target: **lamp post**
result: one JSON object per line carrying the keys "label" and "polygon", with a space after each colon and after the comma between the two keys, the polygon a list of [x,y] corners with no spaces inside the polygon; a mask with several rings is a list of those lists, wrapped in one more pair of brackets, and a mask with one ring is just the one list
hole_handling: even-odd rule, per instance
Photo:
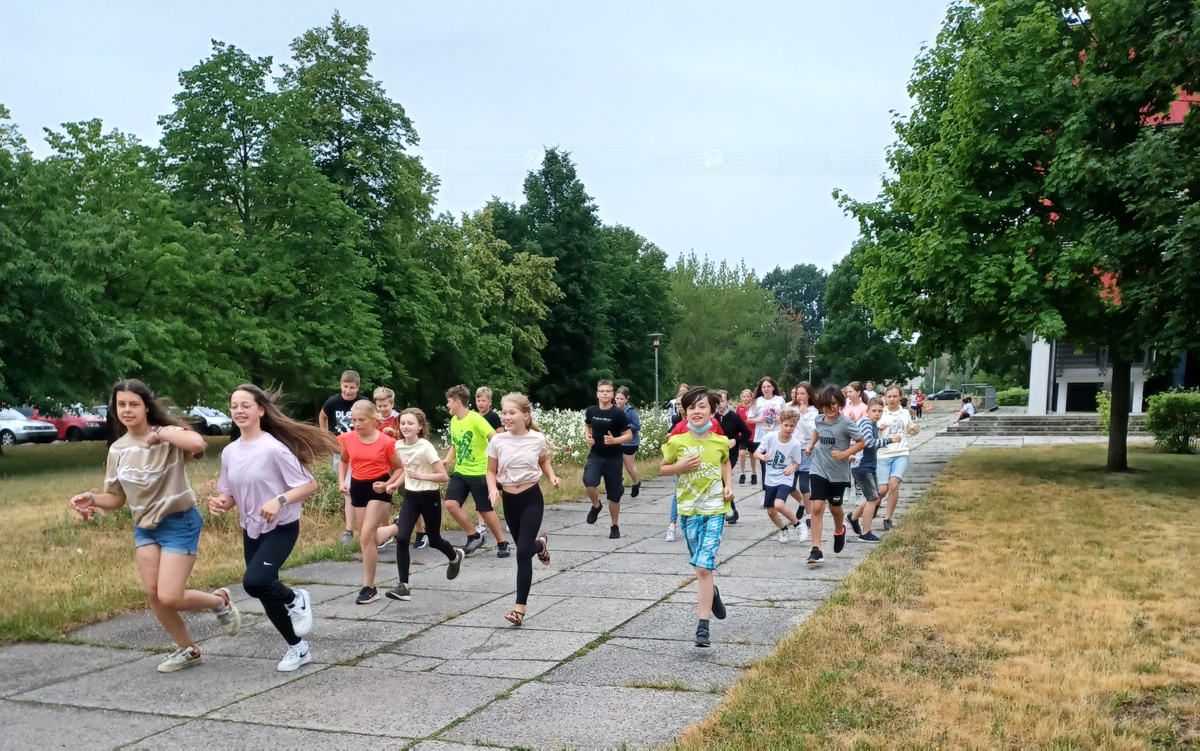
{"label": "lamp post", "polygon": [[649,335],[652,340],[654,348],[655,364],[655,405],[658,406],[659,402],[659,348],[661,343],[661,339],[663,335],[661,332],[656,332]]}
{"label": "lamp post", "polygon": [[808,380],[811,385],[812,379],[812,364],[814,360],[814,355],[810,354],[807,355],[808,365]]}

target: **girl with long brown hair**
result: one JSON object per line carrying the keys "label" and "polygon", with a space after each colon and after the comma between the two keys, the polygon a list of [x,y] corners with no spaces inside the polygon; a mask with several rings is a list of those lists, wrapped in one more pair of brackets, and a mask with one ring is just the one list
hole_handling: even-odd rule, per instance
{"label": "girl with long brown hair", "polygon": [[220,588],[213,594],[185,588],[195,563],[203,523],[185,469],[185,462],[203,456],[206,446],[204,438],[169,415],[143,382],[129,378],[114,384],[108,406],[109,448],[103,494],[94,490],[76,495],[69,501],[79,514],[90,518],[95,508],[116,509],[128,504],[134,525],[135,555],[153,612],[177,647],[157,668],[159,672],[172,672],[197,664],[201,657],[180,612],[212,610],[227,635],[236,634],[240,626],[240,614],[227,588]]}
{"label": "girl with long brown hair", "polygon": [[230,400],[230,414],[241,435],[222,451],[218,493],[207,501],[210,513],[216,516],[237,506],[242,532],[246,567],[242,583],[248,595],[259,599],[268,618],[286,641],[289,647],[276,669],[288,673],[311,661],[310,649],[303,638],[312,629],[312,608],[308,590],[287,588],[279,579],[279,571],[298,541],[302,500],[320,490],[309,469],[319,459],[337,450],[336,442],[328,431],[287,418],[275,404],[278,394],[269,394],[254,384],[243,384],[233,391]]}

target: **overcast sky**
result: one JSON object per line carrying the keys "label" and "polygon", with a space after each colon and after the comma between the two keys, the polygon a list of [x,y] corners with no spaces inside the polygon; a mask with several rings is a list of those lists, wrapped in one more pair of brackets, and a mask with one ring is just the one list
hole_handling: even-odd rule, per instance
{"label": "overcast sky", "polygon": [[846,253],[858,230],[829,195],[836,187],[864,200],[877,195],[885,148],[894,140],[890,111],[908,111],[907,82],[920,47],[934,41],[946,8],[944,0],[861,1],[854,3],[616,3],[308,2],[25,2],[0,2],[0,98],[38,154],[46,154],[41,128],[93,117],[154,144],[158,139],[157,117],[170,111],[178,74],[210,54],[212,38],[236,45],[252,55],[287,61],[290,41],[308,28],[327,24],[334,9],[370,30],[374,75],[406,109],[422,139],[418,151],[441,182],[437,209],[460,212],[478,208],[494,195],[520,202],[523,177],[548,145],[570,150],[605,222],[629,225],[673,257],[690,251],[768,271],[775,266],[809,262],[828,268]]}

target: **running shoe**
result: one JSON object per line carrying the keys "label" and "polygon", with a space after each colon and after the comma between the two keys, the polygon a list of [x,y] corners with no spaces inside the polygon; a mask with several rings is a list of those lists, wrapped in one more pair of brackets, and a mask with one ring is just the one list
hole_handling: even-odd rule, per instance
{"label": "running shoe", "polygon": [[884,519],[884,530],[887,531],[893,529],[893,521],[890,519]]}
{"label": "running shoe", "polygon": [[394,536],[388,538],[382,543],[377,546],[377,552],[383,552],[392,546],[396,545],[396,540]]}
{"label": "running shoe", "polygon": [[469,536],[463,549],[465,555],[470,555],[480,548],[483,544],[484,540],[482,534],[478,534],[474,536]]}
{"label": "running shoe", "polygon": [[458,576],[465,554],[462,549],[455,549],[455,556],[454,560],[450,561],[447,569],[446,576],[448,580],[454,579]]}
{"label": "running shoe", "polygon": [[756,474],[752,474],[750,484],[753,485],[757,485],[757,476]]}
{"label": "running shoe", "polygon": [[861,536],[862,532],[860,522],[854,519],[851,514],[846,514],[846,520],[854,531],[856,535]]}
{"label": "running shoe", "polygon": [[482,535],[487,533],[488,529],[487,524],[477,524],[475,528],[476,533]]}
{"label": "running shoe", "polygon": [[353,533],[350,531],[344,531],[341,540],[342,545],[348,546],[353,544]]}
{"label": "running shoe", "polygon": [[798,540],[801,542],[808,542],[811,538],[811,533],[807,524],[802,525],[798,524],[797,527],[799,531],[798,536]]}
{"label": "running shoe", "polygon": [[376,588],[372,587],[363,587],[356,599],[356,604],[361,605],[369,604],[378,600],[379,596]]}
{"label": "running shoe", "polygon": [[213,592],[224,600],[224,605],[213,611],[224,633],[230,636],[236,635],[240,629],[241,617],[238,607],[232,600],[230,589],[222,587]]}
{"label": "running shoe", "polygon": [[310,594],[307,589],[293,588],[293,601],[285,606],[287,610],[295,635],[302,638],[310,632],[313,624],[313,619]]}
{"label": "running shoe", "polygon": [[619,539],[621,535],[620,536],[619,525],[612,525],[610,531],[609,539]]}
{"label": "running shoe", "polygon": [[601,511],[601,506],[592,506],[587,513],[586,523],[591,524],[595,524]]}
{"label": "running shoe", "polygon": [[739,479],[739,484],[746,484],[746,475],[743,473],[741,473]]}
{"label": "running shoe", "polygon": [[814,546],[811,550],[807,563],[812,564],[816,564],[822,562],[823,558],[822,552],[819,548]]}
{"label": "running shoe", "polygon": [[414,540],[413,545],[413,549],[424,549],[428,547],[429,543],[427,534],[423,533],[417,533]]}
{"label": "running shoe", "polygon": [[406,583],[398,583],[396,587],[388,590],[385,594],[387,598],[400,601],[409,601],[411,598],[411,593],[409,585]]}
{"label": "running shoe", "polygon": [[665,538],[665,542],[672,542],[676,541],[676,529],[674,525],[669,525]]}
{"label": "running shoe", "polygon": [[726,523],[731,524],[736,524],[741,516],[735,507],[733,507],[730,515],[726,517]]}
{"label": "running shoe", "polygon": [[510,548],[510,544],[508,541],[504,541],[497,544],[497,558],[506,558],[511,555]]}
{"label": "running shoe", "polygon": [[714,591],[711,609],[713,617],[722,620],[726,618],[727,613],[726,608],[720,596],[719,589],[714,586]]}
{"label": "running shoe", "polygon": [[868,533],[859,536],[858,541],[868,543],[877,543],[882,540],[872,532],[866,532]]}
{"label": "running shoe", "polygon": [[158,672],[165,673],[173,672],[190,667],[200,662],[201,658],[201,653],[194,645],[186,648],[178,648],[157,665]]}
{"label": "running shoe", "polygon": [[839,533],[836,529],[833,537],[834,543],[834,552],[839,553],[844,549],[846,538],[846,528],[844,524]]}
{"label": "running shoe", "polygon": [[778,539],[777,537],[779,543],[788,543],[790,539],[789,532],[787,527],[786,527],[779,530]]}
{"label": "running shoe", "polygon": [[633,484],[631,488],[630,495],[631,498],[635,498],[639,496],[640,492],[640,482]]}
{"label": "running shoe", "polygon": [[695,647],[706,648],[711,646],[710,636],[708,627],[703,626],[698,626],[695,635]]}
{"label": "running shoe", "polygon": [[296,670],[300,667],[311,662],[311,653],[306,642],[302,640],[297,644],[290,646],[282,659],[277,665],[277,671],[282,672],[291,672]]}

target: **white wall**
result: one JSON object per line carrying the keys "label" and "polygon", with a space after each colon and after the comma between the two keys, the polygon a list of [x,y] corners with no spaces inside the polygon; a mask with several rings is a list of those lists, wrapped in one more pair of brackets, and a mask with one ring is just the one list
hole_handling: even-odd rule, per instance
{"label": "white wall", "polygon": [[1051,347],[1049,341],[1039,338],[1033,342],[1031,349],[1031,356],[1029,394],[1027,414],[1032,415],[1046,415],[1046,406],[1048,402],[1048,391],[1050,380],[1051,356]]}

